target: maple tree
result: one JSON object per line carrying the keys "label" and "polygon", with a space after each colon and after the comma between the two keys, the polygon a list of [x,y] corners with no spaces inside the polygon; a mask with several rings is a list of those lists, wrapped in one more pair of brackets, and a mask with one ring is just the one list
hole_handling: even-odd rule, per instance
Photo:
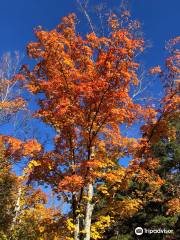
{"label": "maple tree", "polygon": [[[121,219],[117,218],[115,222],[111,226],[104,235],[103,239],[134,239],[135,235],[133,229],[139,226],[149,228],[159,227],[173,229],[174,231],[173,235],[169,236],[164,236],[163,239],[170,239],[169,238],[179,239],[179,232],[178,228],[179,222],[179,172],[179,110],[179,68],[177,60],[179,55],[179,51],[176,45],[180,42],[178,37],[168,42],[168,49],[170,49],[170,54],[166,61],[166,68],[162,70],[159,66],[151,69],[150,72],[153,74],[158,74],[164,86],[164,97],[160,102],[159,109],[155,110],[158,112],[156,119],[149,121],[142,127],[143,135],[143,141],[149,142],[148,147],[143,146],[137,153],[144,154],[143,158],[145,159],[150,156],[160,161],[156,168],[152,163],[144,161],[144,163],[141,162],[141,167],[149,168],[151,172],[151,167],[155,168],[155,172],[160,176],[163,181],[161,186],[150,191],[151,183],[150,181],[150,186],[147,181],[149,176],[145,175],[144,182],[139,182],[138,179],[141,174],[136,178],[134,178],[128,192],[119,191],[116,198],[122,198],[127,196],[139,196],[142,201],[143,205],[131,218]],[[148,236],[148,239],[162,239],[162,236],[152,236]],[[169,66],[169,59],[172,59],[176,62],[172,62]],[[147,239],[146,233],[141,239]]]}
{"label": "maple tree", "polygon": [[[103,232],[103,228],[108,227],[113,217],[109,215],[101,216],[95,226],[91,223],[93,211],[100,199],[95,191],[100,191],[106,194],[108,187],[112,189],[111,199],[114,206],[116,206],[122,217],[128,217],[134,214],[142,206],[139,198],[126,199],[116,202],[113,198],[113,193],[119,189],[126,190],[133,177],[137,175],[140,181],[144,181],[146,175],[146,181],[152,185],[152,189],[158,189],[162,184],[162,180],[152,171],[158,164],[157,160],[148,155],[147,159],[143,164],[144,168],[140,166],[144,152],[148,153],[150,148],[148,140],[144,138],[140,140],[123,136],[120,130],[120,125],[131,125],[137,121],[143,120],[151,122],[156,121],[157,112],[149,106],[143,106],[134,102],[131,93],[132,85],[138,85],[137,69],[139,64],[134,61],[135,53],[143,51],[143,39],[137,37],[134,33],[134,27],[132,22],[123,27],[116,15],[112,14],[109,19],[109,24],[112,32],[107,36],[99,37],[93,32],[82,38],[75,30],[75,15],[71,14],[63,18],[61,23],[54,30],[46,31],[38,28],[35,32],[38,41],[29,43],[27,48],[29,57],[39,60],[31,72],[26,66],[21,67],[27,79],[26,86],[33,94],[40,96],[39,104],[40,108],[34,115],[53,127],[57,134],[54,140],[54,150],[47,152],[42,150],[35,159],[29,179],[47,183],[66,202],[71,205],[71,212],[68,219],[69,227],[69,235],[67,232],[67,239],[99,239],[98,231]],[[122,167],[119,161],[121,157],[128,155],[135,156],[129,167]],[[148,166],[151,166],[151,175],[148,171]]]}
{"label": "maple tree", "polygon": [[[123,11],[119,18],[116,14],[110,14],[108,21],[110,32],[103,35],[96,33],[85,7],[77,0],[86,17],[92,32],[82,36],[76,31],[76,16],[71,14],[63,18],[60,24],[54,30],[46,31],[40,27],[35,30],[36,41],[28,43],[27,50],[28,56],[35,60],[33,70],[23,65],[21,74],[15,74],[16,68],[9,72],[8,67],[11,61],[9,54],[4,55],[0,64],[0,123],[7,122],[12,116],[25,107],[25,101],[17,94],[16,89],[20,90],[23,84],[28,91],[38,97],[39,109],[32,115],[52,127],[55,131],[56,135],[52,141],[53,149],[49,151],[35,139],[25,140],[0,134],[0,238],[15,240],[20,239],[35,240],[63,240],[118,239],[133,239],[134,235],[131,228],[138,226],[139,222],[143,220],[145,226],[156,224],[163,227],[165,223],[173,227],[178,224],[178,220],[180,206],[177,171],[179,166],[178,158],[179,130],[178,126],[179,112],[179,51],[176,47],[179,42],[179,37],[173,39],[166,45],[171,54],[166,61],[166,70],[162,70],[160,65],[150,69],[149,73],[160,76],[165,93],[158,107],[152,107],[152,100],[149,105],[135,99],[141,89],[141,85],[138,75],[138,71],[140,64],[136,62],[136,56],[143,51],[145,46],[143,38],[138,34],[139,22],[130,20],[130,15],[129,11]],[[52,203],[59,199],[60,209],[56,206],[49,207],[49,197],[39,187],[33,187],[33,182],[49,185],[52,192]],[[141,124],[141,137],[128,137],[122,131],[136,123]],[[11,169],[16,163],[23,160],[27,163],[22,172],[21,176],[17,176]],[[126,166],[121,165],[121,159],[125,157],[131,157]],[[154,216],[158,212],[160,216]]]}
{"label": "maple tree", "polygon": [[[139,182],[139,179],[135,177],[127,191],[119,189],[116,194],[116,204],[118,199],[123,199],[127,197],[134,197],[139,198],[141,205],[134,214],[126,218],[122,218],[116,217],[115,220],[103,235],[103,239],[135,239],[134,229],[139,226],[147,228],[152,228],[156,227],[174,229],[174,234],[170,236],[178,240],[179,234],[178,228],[179,222],[179,180],[179,124],[179,111],[176,105],[171,113],[166,121],[166,127],[163,132],[160,121],[159,126],[157,125],[152,137],[153,141],[151,144],[151,156],[155,159],[159,159],[159,163],[154,170],[162,180],[161,187],[154,188],[152,185],[153,181],[149,182],[146,174],[143,182]],[[108,212],[111,201],[107,203],[107,196],[97,209],[95,216],[101,214],[103,210]],[[152,171],[150,162],[144,166],[141,162],[141,167],[146,167],[151,175]],[[158,236],[154,237],[153,235],[148,237],[150,239],[162,239],[162,236]],[[158,134],[158,142],[154,142],[154,138],[157,138]],[[141,239],[147,239],[146,233]],[[168,235],[163,239],[169,239]],[[105,209],[108,204],[108,210]],[[113,208],[109,210],[112,213]],[[106,193],[110,193],[109,189]],[[127,212],[129,215],[129,207]]]}
{"label": "maple tree", "polygon": [[15,226],[11,232],[11,239],[27,239],[27,240],[31,239],[46,240],[51,239],[53,240],[58,239],[62,239],[65,234],[65,231],[67,231],[67,226],[66,228],[65,222],[61,215],[55,210],[47,206],[47,197],[45,193],[40,189],[35,189],[31,186],[24,185],[22,191],[23,193],[20,200],[20,210],[17,217]]}
{"label": "maple tree", "polygon": [[[35,156],[39,150],[39,145],[33,140],[24,143],[21,141],[8,136],[1,136],[0,141],[0,188],[1,192],[0,197],[0,204],[1,208],[0,213],[1,218],[0,225],[0,238],[5,240],[8,239],[14,240],[19,239],[37,239],[41,240],[58,239],[63,239],[64,233],[67,229],[66,223],[61,214],[54,209],[47,206],[48,200],[46,194],[40,189],[35,188],[29,184],[27,185],[28,176],[35,161],[31,160],[27,166],[24,169],[22,174],[18,176],[12,171],[12,167],[15,162],[20,160],[23,157],[35,157]],[[59,226],[58,222],[62,222]]]}
{"label": "maple tree", "polygon": [[[31,168],[32,162],[25,168],[22,176],[17,176],[15,172],[12,169],[14,165],[24,157],[32,157],[38,153],[41,149],[41,145],[34,139],[23,142],[19,139],[13,137],[0,134],[0,207],[0,238],[5,240],[8,239],[12,239],[12,240],[25,238],[30,239],[40,239],[43,235],[47,235],[49,233],[48,239],[50,239],[51,230],[46,231],[44,226],[48,227],[48,223],[51,218],[53,222],[53,219],[56,213],[51,209],[46,207],[47,201],[43,200],[41,191],[36,191],[33,187],[31,190],[31,196],[27,196],[31,188],[26,186],[28,174]],[[7,124],[8,121],[14,121],[13,117],[21,110],[23,110],[25,106],[25,101],[20,97],[21,83],[24,79],[23,75],[16,73],[19,61],[19,54],[17,53],[14,59],[10,53],[5,53],[0,62],[0,124]],[[28,203],[30,199],[35,201],[37,198],[37,203],[32,206]],[[39,229],[42,221],[45,229]],[[29,230],[29,234],[27,237],[27,228]],[[42,238],[47,240],[47,237]],[[53,225],[52,221],[50,225]]]}

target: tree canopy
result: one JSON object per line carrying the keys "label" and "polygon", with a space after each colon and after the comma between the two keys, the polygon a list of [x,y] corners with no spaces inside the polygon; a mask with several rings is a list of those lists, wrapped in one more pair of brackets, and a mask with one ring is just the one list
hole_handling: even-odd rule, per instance
{"label": "tree canopy", "polygon": [[[0,114],[5,120],[25,107],[25,100],[21,97],[8,98],[9,90],[18,82],[20,88],[36,97],[39,109],[32,113],[32,118],[37,118],[52,128],[55,132],[55,136],[51,143],[53,147],[50,151],[35,138],[25,141],[12,136],[0,135],[0,235],[1,239],[54,240],[127,239],[135,239],[134,229],[139,226],[150,229],[157,228],[166,228],[174,230],[173,237],[178,238],[179,234],[178,229],[180,208],[179,191],[179,70],[179,51],[177,47],[180,37],[175,38],[168,42],[167,47],[169,54],[164,69],[157,65],[149,71],[149,80],[155,75],[160,78],[164,93],[163,99],[154,100],[148,97],[146,102],[142,100],[138,101],[135,97],[141,89],[141,80],[139,76],[140,63],[137,56],[142,53],[146,46],[142,35],[138,33],[139,23],[129,18],[129,11],[123,11],[120,17],[115,14],[110,14],[107,25],[111,31],[103,35],[93,32],[80,36],[76,26],[76,14],[70,14],[62,19],[55,29],[48,31],[40,27],[35,30],[36,40],[28,44],[27,53],[34,65],[30,67],[23,65],[20,72],[14,75],[9,79],[1,79],[0,93],[2,97],[0,103]],[[18,176],[12,169],[17,163],[25,160],[27,164],[23,168],[22,174]],[[131,137],[124,133],[123,129],[127,130],[133,126],[140,129],[139,137],[135,134]],[[143,239],[155,239],[153,235],[142,235]],[[130,158],[125,167],[122,163],[123,158]],[[161,236],[157,239],[170,239],[168,234]],[[48,186],[49,190],[43,191],[42,185]]]}

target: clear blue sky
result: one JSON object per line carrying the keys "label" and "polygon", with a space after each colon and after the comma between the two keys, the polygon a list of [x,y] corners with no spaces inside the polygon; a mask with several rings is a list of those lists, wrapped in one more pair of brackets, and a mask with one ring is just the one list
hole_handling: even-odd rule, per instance
{"label": "clear blue sky", "polygon": [[[51,29],[58,23],[60,18],[69,13],[74,12],[78,13],[77,8],[76,0],[1,0],[0,9],[0,32],[1,30],[0,39],[0,55],[4,52],[8,51],[19,50],[25,53],[25,47],[27,43],[33,39],[33,28],[41,24],[46,29]],[[141,21],[143,25],[143,29],[146,39],[150,40],[154,47],[145,55],[145,61],[151,65],[151,62],[157,64],[162,61],[162,54],[165,41],[178,35],[179,33],[180,13],[179,15],[180,7],[180,0],[130,0],[133,16]],[[92,11],[94,4],[103,3],[109,8],[113,8],[119,6],[121,0],[89,0],[89,4]],[[80,18],[82,27],[83,20],[81,15]]]}

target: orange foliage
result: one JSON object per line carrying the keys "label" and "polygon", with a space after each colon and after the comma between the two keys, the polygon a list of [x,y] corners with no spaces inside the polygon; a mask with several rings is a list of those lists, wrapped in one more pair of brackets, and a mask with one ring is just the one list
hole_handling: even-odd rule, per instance
{"label": "orange foliage", "polygon": [[35,153],[39,153],[42,149],[42,146],[36,141],[38,140],[32,139],[34,140],[30,140],[24,143],[23,144],[23,155],[25,156],[29,155],[31,156],[35,154]]}
{"label": "orange foliage", "polygon": [[75,175],[71,175],[73,176],[66,176],[61,182],[60,180],[59,187],[59,191],[72,192],[78,191],[83,185],[83,180],[81,176]]}
{"label": "orange foliage", "polygon": [[[162,100],[163,110],[159,111],[152,108],[135,103],[130,90],[132,85],[138,85],[138,79],[137,72],[139,64],[134,61],[137,52],[143,51],[143,39],[135,37],[130,29],[134,27],[132,23],[126,28],[121,27],[116,16],[112,15],[109,21],[112,31],[109,36],[98,37],[94,32],[82,37],[76,32],[75,15],[71,14],[62,19],[62,23],[49,32],[39,29],[34,32],[38,41],[29,43],[27,48],[29,56],[38,61],[31,72],[25,65],[22,69],[26,77],[26,87],[34,94],[44,93],[44,99],[39,101],[40,108],[34,115],[53,127],[57,134],[54,140],[55,147],[53,151],[36,156],[30,175],[30,180],[40,180],[51,184],[56,192],[67,193],[74,193],[66,196],[74,196],[73,202],[74,212],[79,211],[84,195],[87,195],[87,187],[92,183],[96,189],[96,181],[103,182],[102,186],[98,186],[98,190],[107,194],[108,185],[113,188],[108,191],[114,191],[127,189],[132,179],[136,179],[140,182],[146,182],[150,187],[151,193],[155,192],[163,183],[162,179],[158,177],[155,171],[159,164],[158,159],[151,158],[151,143],[157,141],[167,130],[167,124],[168,116],[177,110],[178,102],[178,97],[171,92]],[[119,129],[120,125],[131,125],[137,120],[144,120],[146,124],[142,127],[143,137],[139,139],[124,137]],[[122,217],[128,217],[135,213],[141,206],[140,199],[127,199],[119,202]],[[118,162],[120,158],[129,154],[134,157],[127,168],[121,167]],[[160,67],[153,68],[150,73],[161,73]],[[110,199],[114,205],[113,193]],[[124,13],[124,18],[128,17],[129,13]],[[29,145],[25,151],[29,152]],[[158,118],[161,113],[163,117]]]}
{"label": "orange foliage", "polygon": [[15,138],[8,136],[0,135],[0,141],[1,141],[5,144],[5,148],[6,156],[17,161],[19,161],[22,157],[26,156],[31,157],[35,155],[41,151],[42,149],[41,145],[34,139],[26,142],[24,142],[16,138]]}
{"label": "orange foliage", "polygon": [[170,200],[169,200],[167,204],[167,207],[168,209],[166,213],[168,215],[172,215],[179,214],[180,212],[180,202],[179,198],[174,198]]}
{"label": "orange foliage", "polygon": [[[71,14],[62,19],[62,23],[58,25],[56,29],[50,31],[38,30],[35,33],[38,41],[29,43],[28,48],[28,55],[33,58],[40,60],[31,72],[24,65],[23,70],[28,80],[26,86],[32,93],[37,94],[41,92],[45,93],[46,99],[39,102],[40,106],[40,110],[35,113],[35,117],[40,117],[45,122],[53,126],[59,134],[57,136],[55,140],[56,149],[54,153],[60,153],[56,160],[52,171],[62,164],[67,167],[63,174],[61,183],[59,188],[74,191],[76,185],[77,191],[82,187],[82,183],[87,178],[93,181],[98,177],[104,177],[104,170],[118,163],[112,163],[106,154],[107,150],[113,154],[121,147],[125,149],[125,141],[118,131],[115,135],[115,130],[119,129],[119,123],[132,124],[134,120],[150,114],[137,104],[134,104],[129,92],[130,88],[130,84],[138,85],[138,79],[137,75],[138,63],[134,62],[133,59],[137,51],[143,51],[143,40],[134,38],[134,35],[127,29],[120,28],[118,24],[118,20],[114,14],[109,21],[112,28],[112,32],[110,37],[99,37],[94,33],[87,34],[84,39],[76,33],[75,26],[75,15]],[[44,171],[45,165],[42,164],[34,168],[34,178],[38,177],[38,171]],[[89,154],[93,145],[96,145],[96,157],[91,160]],[[117,178],[117,171],[110,171],[108,179],[112,178]],[[104,135],[104,147],[101,146],[101,134]],[[77,184],[71,186],[74,178]],[[82,181],[76,181],[78,178],[82,178]],[[52,153],[49,159],[54,158]],[[42,156],[39,162],[43,162]],[[124,13],[125,18],[129,15]],[[86,177],[91,174],[90,178]]]}
{"label": "orange foliage", "polygon": [[150,69],[150,71],[151,74],[158,74],[162,73],[162,71],[160,67],[161,66],[157,66]]}

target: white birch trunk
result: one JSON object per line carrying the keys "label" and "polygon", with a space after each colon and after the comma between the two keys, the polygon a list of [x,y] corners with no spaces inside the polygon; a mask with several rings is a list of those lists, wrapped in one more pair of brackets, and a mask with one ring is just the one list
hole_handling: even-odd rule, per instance
{"label": "white birch trunk", "polygon": [[89,184],[88,185],[88,190],[87,188],[88,194],[88,199],[86,211],[85,222],[85,236],[84,240],[90,240],[91,232],[91,222],[92,214],[94,206],[92,203],[93,195],[93,184],[91,183]]}
{"label": "white birch trunk", "polygon": [[[84,226],[85,234],[84,240],[90,240],[91,234],[91,225],[92,213],[94,208],[94,204],[92,202],[94,193],[93,188],[93,183],[89,183],[87,187],[87,204],[85,218],[85,222]],[[90,159],[91,161],[94,157],[95,153],[95,148],[93,145],[91,154]]]}
{"label": "white birch trunk", "polygon": [[20,186],[18,190],[18,194],[16,203],[15,208],[15,214],[12,221],[11,230],[13,230],[14,226],[15,226],[19,211],[20,211],[20,202],[22,191],[22,187]]}

